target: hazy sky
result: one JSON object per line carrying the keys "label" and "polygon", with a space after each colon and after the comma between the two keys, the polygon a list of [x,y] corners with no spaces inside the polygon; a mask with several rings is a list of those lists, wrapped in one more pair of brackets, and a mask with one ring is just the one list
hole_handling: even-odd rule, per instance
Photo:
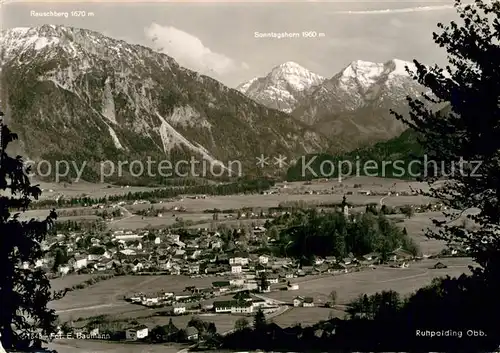
{"label": "hazy sky", "polygon": [[[361,1],[351,0],[330,2],[304,1],[290,2],[217,2],[209,1],[187,2],[78,2],[27,2],[11,1],[2,5],[0,22],[3,29],[20,26],[36,26],[44,24],[59,24],[95,30],[112,37],[152,47],[173,57],[182,65],[213,77],[232,87],[253,77],[265,75],[275,66],[287,61],[294,61],[319,74],[330,77],[354,60],[363,60],[381,62],[394,58],[409,60],[417,59],[427,64],[442,63],[446,54],[432,42],[432,34],[438,22],[448,23],[458,18],[451,2],[381,1]],[[291,38],[285,39],[255,38],[254,32],[298,32],[317,31],[318,38]],[[61,12],[86,11],[87,17],[32,17],[31,12],[52,11]]]}

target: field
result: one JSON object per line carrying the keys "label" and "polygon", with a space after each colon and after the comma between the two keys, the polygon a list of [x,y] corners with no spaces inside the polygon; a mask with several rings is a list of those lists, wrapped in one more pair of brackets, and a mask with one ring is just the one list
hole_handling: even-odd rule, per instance
{"label": "field", "polygon": [[138,292],[158,292],[163,290],[177,293],[182,292],[185,287],[190,285],[197,286],[210,286],[213,281],[221,280],[225,277],[209,278],[191,278],[183,276],[121,276],[100,282],[89,287],[79,290],[67,293],[65,297],[57,301],[50,303],[50,307],[56,310],[60,317],[64,321],[106,314],[113,315],[121,315],[123,314],[137,316],[152,315],[152,310],[147,308],[125,302],[122,296]]}
{"label": "field", "polygon": [[337,291],[338,299],[338,304],[346,304],[360,294],[371,294],[379,291],[392,289],[402,294],[408,294],[430,283],[433,278],[440,277],[448,275],[453,276],[458,276],[464,273],[469,273],[467,266],[472,264],[471,259],[465,258],[450,258],[448,259],[440,259],[439,261],[447,265],[447,269],[430,269],[438,260],[424,260],[420,262],[410,263],[410,267],[402,269],[385,267],[376,269],[319,278],[298,278],[290,282],[299,283],[299,290],[273,292],[266,295],[271,298],[291,303],[294,297],[299,296],[309,296],[314,298],[316,303],[327,302],[329,293],[333,290]]}
{"label": "field", "polygon": [[[129,211],[134,212],[152,207],[157,208],[165,208],[184,207],[188,213],[167,212],[161,217],[143,217],[134,215],[115,220],[109,223],[110,229],[138,229],[148,226],[155,227],[172,225],[177,217],[181,217],[186,221],[198,222],[207,221],[191,227],[208,227],[212,219],[212,214],[202,212],[208,209],[240,209],[246,207],[258,209],[262,208],[277,207],[280,203],[294,201],[302,201],[312,204],[340,203],[345,193],[350,191],[354,194],[348,196],[348,201],[355,204],[365,205],[370,203],[385,204],[391,206],[396,206],[408,204],[420,204],[429,203],[431,199],[420,196],[374,196],[358,195],[357,192],[361,190],[369,190],[380,193],[410,191],[414,189],[426,189],[426,184],[421,183],[400,181],[392,179],[361,177],[354,177],[339,182],[336,178],[326,182],[316,181],[308,185],[302,182],[287,183],[275,185],[279,192],[271,195],[246,195],[208,196],[204,199],[196,199],[184,198],[177,201],[152,204],[142,204],[125,206]],[[151,190],[151,188],[142,187],[116,187],[103,184],[95,184],[80,182],[68,185],[41,183],[44,197],[53,198],[60,196],[76,197],[85,194],[95,198],[104,196]],[[22,219],[47,217],[47,210],[31,210],[22,214]],[[77,217],[61,217],[59,220],[98,219],[94,216],[79,216]],[[324,193],[333,191],[333,194],[304,194],[308,191]],[[225,219],[219,222],[235,224],[235,220]],[[73,208],[70,210],[76,210],[84,208]],[[354,188],[355,184],[362,186]]]}
{"label": "field", "polygon": [[52,199],[58,196],[64,196],[69,198],[74,197],[79,197],[83,195],[88,195],[94,198],[100,198],[105,196],[122,195],[131,192],[141,192],[155,189],[156,188],[144,187],[128,187],[114,186],[107,184],[102,184],[90,183],[82,181],[70,184],[38,182],[39,186],[42,190],[41,200],[46,199]]}
{"label": "field", "polygon": [[110,352],[119,353],[176,353],[182,348],[178,345],[174,345],[170,346],[166,345],[150,345],[127,343],[121,344],[87,340],[70,339],[72,340],[58,340],[49,345],[49,348],[55,350],[59,353],[112,353]]}
{"label": "field", "polygon": [[[147,204],[128,206],[126,207],[131,211],[135,210],[146,209],[152,206],[156,208],[184,207],[188,212],[202,212],[208,209],[240,209],[245,207],[258,209],[263,208],[277,207],[280,203],[284,202],[301,201],[314,204],[340,203],[343,197],[343,193],[333,194],[290,194],[284,193],[265,195],[241,195],[219,196],[208,197],[204,199],[191,199],[187,198],[176,201],[152,205]],[[358,204],[363,205],[373,203],[379,204],[381,199],[384,198],[384,203],[395,205],[401,205],[414,203],[419,204],[428,203],[430,199],[419,196],[396,196],[386,198],[382,196],[348,195],[348,201],[354,204]]]}
{"label": "field", "polygon": [[72,275],[60,277],[52,280],[50,282],[52,290],[60,290],[82,283],[91,278],[99,275],[95,274],[72,274]]}

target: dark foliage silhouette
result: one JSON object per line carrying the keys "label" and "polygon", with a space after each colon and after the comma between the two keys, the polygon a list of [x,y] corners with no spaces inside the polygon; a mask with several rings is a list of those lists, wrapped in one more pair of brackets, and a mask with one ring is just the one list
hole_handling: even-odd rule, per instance
{"label": "dark foliage silhouette", "polygon": [[[32,199],[37,199],[42,191],[36,186],[32,186],[28,177],[21,156],[11,157],[5,152],[8,144],[17,139],[17,135],[11,132],[6,125],[1,125],[0,176],[0,188],[2,192],[0,199],[0,312],[0,328],[3,346],[7,349],[11,348],[24,349],[34,345],[41,345],[34,338],[33,332],[38,329],[45,336],[50,335],[55,329],[54,325],[56,317],[55,312],[47,307],[47,303],[51,300],[50,283],[43,270],[34,266],[36,261],[45,256],[41,244],[56,218],[56,214],[53,210],[44,221],[37,220],[21,221],[18,216],[27,209]],[[27,269],[21,266],[26,261],[31,266]],[[13,215],[12,211],[20,211]]]}

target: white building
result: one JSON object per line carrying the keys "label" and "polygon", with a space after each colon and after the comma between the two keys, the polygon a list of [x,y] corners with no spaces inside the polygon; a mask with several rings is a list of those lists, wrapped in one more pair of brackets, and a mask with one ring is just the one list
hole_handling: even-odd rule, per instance
{"label": "white building", "polygon": [[175,305],[173,308],[173,313],[176,315],[181,315],[185,313],[186,311],[186,307],[183,305]]}
{"label": "white building", "polygon": [[234,305],[233,305],[231,309],[231,313],[236,314],[249,314],[253,312],[253,307],[252,303],[248,302],[244,302],[246,303],[242,303]]}
{"label": "white building", "polygon": [[95,261],[100,259],[102,255],[92,254],[88,254],[87,259],[89,261]]}
{"label": "white building", "polygon": [[190,274],[199,274],[200,270],[200,268],[199,264],[192,264],[194,265],[189,265],[188,270]]}
{"label": "white building", "polygon": [[235,258],[230,258],[229,261],[230,265],[246,265],[249,263],[249,259],[245,257],[233,257]]}
{"label": "white building", "polygon": [[304,300],[302,304],[303,307],[314,307],[314,302],[313,298],[307,297],[305,298],[304,299]]}
{"label": "white building", "polygon": [[234,279],[230,279],[230,281],[229,281],[231,286],[243,286],[245,283],[245,279],[243,278],[232,278]]}
{"label": "white building", "polygon": [[276,275],[272,275],[268,278],[268,282],[271,284],[278,284],[279,282],[279,277]]}
{"label": "white building", "polygon": [[235,274],[240,273],[242,273],[242,266],[240,265],[232,265],[231,268],[231,272]]}
{"label": "white building", "polygon": [[73,264],[74,269],[80,269],[86,267],[88,263],[87,260],[87,258],[77,258],[76,260],[75,258],[74,266]]}
{"label": "white building", "polygon": [[142,235],[134,234],[124,234],[122,235],[117,235],[116,234],[115,239],[120,240],[128,241],[135,240],[140,240],[144,237]]}
{"label": "white building", "polygon": [[260,257],[259,255],[259,263],[262,264],[267,264],[269,261],[269,257],[265,255],[261,255]]}
{"label": "white building", "polygon": [[145,298],[143,302],[146,305],[151,305],[158,304],[159,302],[159,298],[157,297],[148,297],[150,298]]}
{"label": "white building", "polygon": [[293,300],[293,306],[296,307],[300,307],[302,305],[303,301],[304,298],[299,296],[300,297],[295,297]]}
{"label": "white building", "polygon": [[126,339],[131,340],[135,340],[144,338],[148,336],[148,330],[147,326],[143,325],[135,327],[131,328],[130,328],[126,330]]}
{"label": "white building", "polygon": [[246,289],[249,290],[255,290],[259,288],[258,284],[256,283],[258,282],[247,282],[245,285]]}
{"label": "white building", "polygon": [[65,266],[61,266],[58,268],[58,272],[61,274],[65,275],[70,271],[70,267],[66,265]]}
{"label": "white building", "polygon": [[213,307],[215,308],[215,312],[218,313],[230,313],[233,305],[234,304],[230,301],[222,301],[218,302],[214,302]]}

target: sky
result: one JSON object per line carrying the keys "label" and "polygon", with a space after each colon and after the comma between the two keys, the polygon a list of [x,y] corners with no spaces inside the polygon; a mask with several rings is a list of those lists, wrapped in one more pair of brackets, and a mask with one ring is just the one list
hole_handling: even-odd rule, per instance
{"label": "sky", "polygon": [[[438,31],[437,23],[442,22],[446,24],[459,18],[450,1],[367,1],[351,0],[326,2],[300,0],[283,2],[255,1],[185,1],[155,2],[127,1],[99,2],[95,1],[79,2],[1,1],[0,22],[2,29],[17,27],[30,27],[45,24],[57,24],[95,30],[111,37],[124,40],[130,43],[145,45],[171,56],[184,66],[215,78],[232,88],[254,77],[266,75],[274,67],[288,61],[293,61],[322,76],[331,77],[355,60],[382,62],[395,58],[410,61],[416,59],[425,64],[444,64],[445,52],[432,41],[432,32]],[[317,32],[316,38],[256,38],[255,32],[300,33],[305,32]],[[68,17],[32,17],[32,11],[68,12]],[[87,16],[71,16],[71,11],[79,11]]]}

